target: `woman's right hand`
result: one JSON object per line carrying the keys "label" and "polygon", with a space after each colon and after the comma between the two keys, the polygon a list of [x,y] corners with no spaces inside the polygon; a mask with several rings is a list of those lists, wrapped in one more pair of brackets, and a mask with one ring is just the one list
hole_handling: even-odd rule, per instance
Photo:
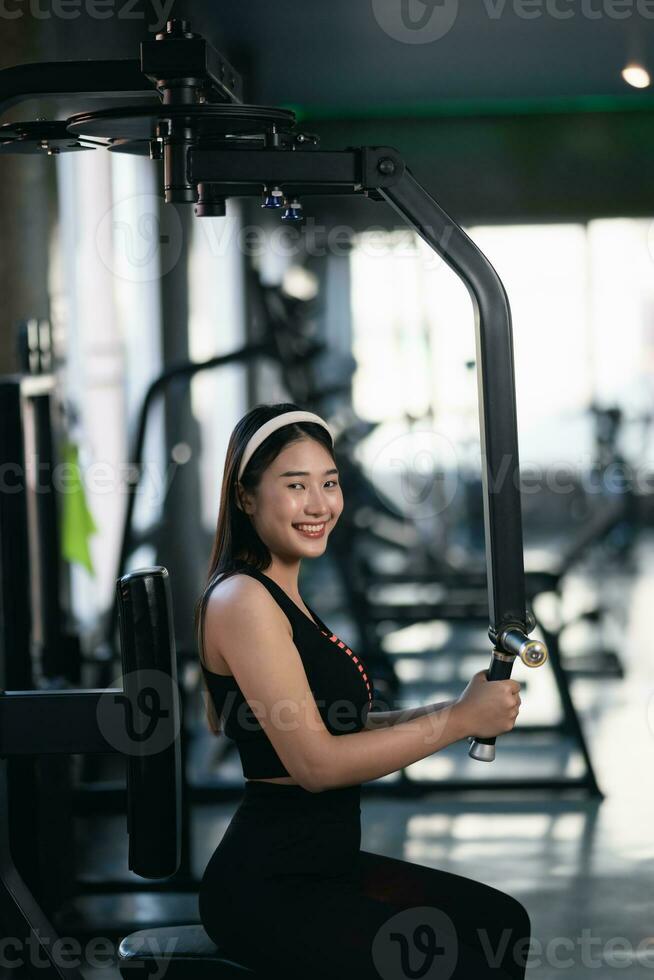
{"label": "woman's right hand", "polygon": [[465,717],[465,725],[469,735],[480,738],[492,738],[509,731],[514,727],[521,702],[519,691],[522,684],[511,679],[488,681],[486,669],[475,673],[467,686],[455,702],[460,708]]}

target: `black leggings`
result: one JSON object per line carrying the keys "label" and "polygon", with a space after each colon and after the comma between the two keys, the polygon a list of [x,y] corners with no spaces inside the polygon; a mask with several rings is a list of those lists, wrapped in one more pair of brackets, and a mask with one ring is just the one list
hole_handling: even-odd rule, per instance
{"label": "black leggings", "polygon": [[484,980],[488,978],[523,980],[531,925],[525,907],[508,895],[482,883],[447,872],[360,850],[360,785],[313,793],[289,784],[246,782],[244,796],[205,870],[199,892],[199,914],[207,934],[228,955],[268,977],[357,980],[415,977],[438,980]]}

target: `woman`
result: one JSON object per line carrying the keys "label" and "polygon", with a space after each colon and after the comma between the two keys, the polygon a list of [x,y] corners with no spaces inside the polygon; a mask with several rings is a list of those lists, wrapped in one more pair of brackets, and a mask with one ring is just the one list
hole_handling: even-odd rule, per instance
{"label": "woman", "polygon": [[208,934],[228,955],[260,972],[262,977],[349,978],[356,980],[385,977],[523,978],[530,931],[529,915],[517,901],[498,890],[461,876],[360,850],[360,784],[394,772],[472,734],[490,738],[512,729],[520,707],[519,683],[511,680],[488,682],[484,670],[475,675],[458,700],[404,711],[372,711],[372,682],[364,661],[335,635],[303,601],[297,588],[301,560],[321,556],[344,505],[331,433],[323,419],[292,404],[258,405],[237,423],[228,445],[216,534],[206,587],[196,609],[200,656],[208,692],[207,712],[212,731],[224,730],[237,743],[245,779],[244,795],[204,872],[199,893],[200,918]]}

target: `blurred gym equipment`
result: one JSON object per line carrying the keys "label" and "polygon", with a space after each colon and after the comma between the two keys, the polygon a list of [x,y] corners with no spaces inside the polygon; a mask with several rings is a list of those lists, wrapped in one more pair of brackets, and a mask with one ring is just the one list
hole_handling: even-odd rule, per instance
{"label": "blurred gym equipment", "polygon": [[[17,865],[12,830],[9,763],[21,758],[69,756],[74,753],[122,753],[127,760],[127,830],[130,839],[129,868],[144,878],[160,879],[174,874],[179,865],[181,852],[180,725],[175,651],[172,639],[168,577],[165,569],[151,569],[122,579],[118,584],[121,594],[124,689],[57,691],[3,691],[0,695],[0,889],[0,920],[22,954],[36,941],[43,958],[27,965],[28,975],[71,979],[83,976],[78,970],[62,964],[56,942],[58,936],[41,905],[39,883],[25,881],[25,872]],[[143,733],[133,722],[145,714],[151,723]]]}

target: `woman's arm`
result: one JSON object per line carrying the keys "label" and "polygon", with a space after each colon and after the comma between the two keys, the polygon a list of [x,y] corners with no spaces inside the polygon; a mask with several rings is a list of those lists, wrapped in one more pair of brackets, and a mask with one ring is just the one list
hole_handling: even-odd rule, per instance
{"label": "woman's arm", "polygon": [[[435,710],[435,705],[414,709],[414,716],[374,730],[331,733],[324,723],[309,682],[287,618],[264,586],[249,576],[234,575],[211,594],[206,607],[206,655],[219,648],[253,714],[270,740],[286,771],[307,791],[314,792],[362,783],[399,771],[472,734],[494,736],[513,727],[518,710],[516,696],[519,684],[511,680],[488,682],[484,671],[479,671],[459,699]],[[359,710],[358,704],[335,704],[348,710],[348,718],[334,718],[334,724],[352,721],[351,709]]]}
{"label": "woman's arm", "polygon": [[372,730],[378,728],[391,726],[401,722],[417,718],[440,710],[441,709],[454,704],[455,699],[405,709],[386,711],[370,711],[367,716],[364,726],[364,730]]}
{"label": "woman's arm", "polygon": [[[376,730],[332,733],[326,727],[313,694],[298,650],[293,642],[287,618],[264,586],[249,576],[234,575],[213,592],[207,602],[205,632],[208,669],[213,669],[209,658],[211,651],[219,649],[253,713],[270,740],[285,769],[298,784],[310,792],[351,785],[378,778],[406,767],[471,734],[476,726],[470,723],[466,707],[455,702],[439,711]],[[348,718],[334,718],[334,726],[355,720],[359,705],[346,703]]]}
{"label": "woman's arm", "polygon": [[316,743],[310,769],[312,775],[304,788],[317,792],[376,779],[404,768],[435,753],[457,741],[466,738],[473,730],[465,705],[458,702],[449,702],[438,711],[426,713],[412,719],[405,719],[390,726],[382,726],[376,730],[366,730],[329,736]]}

